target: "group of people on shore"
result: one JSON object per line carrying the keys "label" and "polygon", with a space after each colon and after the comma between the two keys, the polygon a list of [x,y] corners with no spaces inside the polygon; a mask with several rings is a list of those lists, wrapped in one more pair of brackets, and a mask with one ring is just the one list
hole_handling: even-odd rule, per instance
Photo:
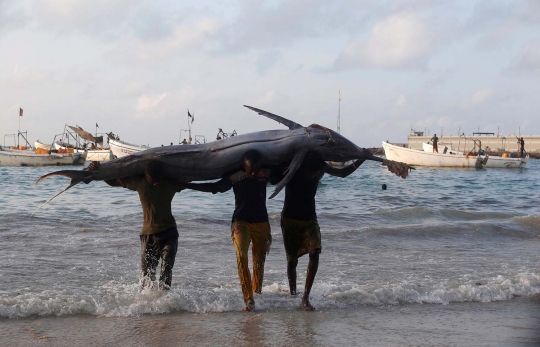
{"label": "group of people on shore", "polygon": [[[268,183],[275,184],[283,178],[285,170],[279,167],[262,167],[262,154],[255,150],[248,150],[243,157],[243,167],[224,176],[221,180],[211,183],[183,183],[163,176],[164,164],[158,161],[151,161],[146,165],[144,175],[105,181],[109,185],[122,187],[138,192],[142,206],[144,221],[140,236],[141,246],[141,288],[151,287],[155,284],[157,267],[161,259],[161,271],[157,288],[165,290],[170,289],[172,281],[172,272],[177,251],[179,234],[171,209],[172,201],[176,193],[184,189],[189,189],[216,194],[226,192],[232,188],[235,196],[235,206],[231,223],[231,236],[236,253],[239,279],[245,305],[243,311],[251,311],[255,308],[254,293],[261,293],[264,274],[264,264],[272,242],[272,238],[266,205],[266,189]],[[324,161],[318,152],[309,152],[298,170],[285,187],[285,200],[281,218],[281,226],[287,262],[287,273],[290,295],[297,296],[296,271],[299,258],[308,253],[309,259],[306,281],[301,303],[304,309],[310,311],[314,309],[309,300],[310,293],[318,268],[321,249],[321,235],[316,213],[315,198],[319,182],[325,173],[343,178],[353,173],[364,161],[359,159],[347,166],[335,168]],[[248,266],[248,251],[251,243],[253,277]],[[92,162],[86,170],[99,170],[100,166],[99,162]]]}

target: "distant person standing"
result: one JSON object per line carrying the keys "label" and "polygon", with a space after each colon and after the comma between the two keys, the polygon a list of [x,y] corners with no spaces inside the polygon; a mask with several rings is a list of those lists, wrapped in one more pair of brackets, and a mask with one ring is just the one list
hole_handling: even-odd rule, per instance
{"label": "distant person standing", "polygon": [[432,141],[433,145],[433,150],[434,154],[436,151],[438,154],[438,142],[439,140],[435,133],[434,135],[431,139],[430,141]]}
{"label": "distant person standing", "polygon": [[187,145],[189,143],[185,140],[187,139],[182,139],[184,140],[180,143],[183,145]]}
{"label": "distant person standing", "polygon": [[519,157],[522,158],[524,157],[524,153],[525,151],[524,147],[525,143],[523,137],[519,138],[518,139],[517,144],[518,142],[518,147]]}

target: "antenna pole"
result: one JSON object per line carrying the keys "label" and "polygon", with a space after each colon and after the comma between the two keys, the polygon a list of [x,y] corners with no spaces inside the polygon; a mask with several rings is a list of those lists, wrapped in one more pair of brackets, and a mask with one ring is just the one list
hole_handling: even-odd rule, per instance
{"label": "antenna pole", "polygon": [[341,101],[340,90],[338,90],[338,111],[337,128],[337,132],[340,133],[340,103]]}

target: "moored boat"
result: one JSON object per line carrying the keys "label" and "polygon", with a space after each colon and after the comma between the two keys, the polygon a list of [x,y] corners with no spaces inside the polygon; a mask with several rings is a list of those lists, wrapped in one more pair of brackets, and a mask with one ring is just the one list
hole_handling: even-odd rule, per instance
{"label": "moored boat", "polygon": [[71,165],[83,165],[85,161],[85,157],[84,153],[51,153],[47,150],[38,148],[34,151],[30,150],[14,149],[10,149],[0,146],[0,166],[48,166]]}
{"label": "moored boat", "polygon": [[141,145],[136,145],[125,142],[120,140],[118,136],[114,135],[112,132],[108,134],[109,140],[109,146],[113,154],[114,158],[119,158],[141,151],[151,148],[147,146]]}
{"label": "moored boat", "polygon": [[[114,159],[111,149],[103,147],[103,136],[94,136],[80,127],[78,126],[72,126],[66,125],[64,132],[65,137],[69,142],[70,137],[75,140],[74,144],[60,140],[53,142],[54,148],[60,152],[86,153],[86,161],[98,161],[105,162]],[[71,129],[72,131],[68,130],[67,128]],[[82,143],[84,139],[84,145]]]}
{"label": "moored boat", "polygon": [[475,168],[516,168],[525,167],[530,157],[520,158],[500,157],[484,155],[476,155],[468,153],[457,152],[448,150],[447,153],[435,153],[427,151],[423,151],[393,145],[387,142],[383,142],[382,145],[387,159],[402,162],[410,165],[436,167],[452,167]]}

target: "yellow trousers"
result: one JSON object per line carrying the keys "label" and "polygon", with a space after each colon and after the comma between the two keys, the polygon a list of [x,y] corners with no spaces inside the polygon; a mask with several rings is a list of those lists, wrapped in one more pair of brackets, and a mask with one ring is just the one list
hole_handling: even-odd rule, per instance
{"label": "yellow trousers", "polygon": [[[269,222],[255,223],[251,223],[238,221],[231,224],[231,235],[235,248],[237,259],[238,273],[245,304],[254,304],[253,296],[253,292],[261,293],[264,271],[264,265],[267,253],[271,244],[271,235]],[[251,242],[253,242],[252,247],[253,281],[248,266],[248,250]]]}

